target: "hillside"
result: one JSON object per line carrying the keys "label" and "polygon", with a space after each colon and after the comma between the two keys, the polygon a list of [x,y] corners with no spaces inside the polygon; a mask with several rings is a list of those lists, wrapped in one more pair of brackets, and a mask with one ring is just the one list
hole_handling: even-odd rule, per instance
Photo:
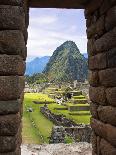
{"label": "hillside", "polygon": [[43,56],[45,57],[38,58],[38,57],[31,61],[32,62],[27,62],[26,65],[26,73],[24,74],[28,75],[32,75],[36,73],[42,73],[42,72],[44,69],[50,58],[49,56]]}
{"label": "hillside", "polygon": [[87,64],[87,60],[80,52],[76,44],[72,41],[66,41],[60,46],[56,49],[51,57],[44,70],[44,72],[48,77],[51,81],[70,81],[77,80],[82,81],[86,79],[87,77],[88,68]]}

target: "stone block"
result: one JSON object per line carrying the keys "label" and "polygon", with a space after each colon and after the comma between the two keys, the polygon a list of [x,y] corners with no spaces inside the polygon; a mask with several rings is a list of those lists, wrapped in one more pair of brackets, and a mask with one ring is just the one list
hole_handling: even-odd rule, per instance
{"label": "stone block", "polygon": [[14,115],[10,114],[12,115],[6,115],[0,116],[0,136],[12,136],[16,135],[16,134],[18,131],[20,124],[21,120],[19,119],[21,119],[19,115],[20,114],[12,114]]}
{"label": "stone block", "polygon": [[116,147],[116,127],[113,126],[109,124],[105,124],[97,120],[92,118],[91,121],[91,126],[93,130],[94,130],[96,134],[108,141],[109,143],[115,147]]}
{"label": "stone block", "polygon": [[95,35],[101,36],[101,34],[102,36],[105,30],[105,25],[104,16],[103,16],[99,18],[97,22],[93,24],[89,27],[88,26],[87,32],[87,36],[89,39],[94,36],[95,38]]}
{"label": "stone block", "polygon": [[7,30],[3,31],[0,31],[0,54],[15,55],[19,55],[23,57],[23,59],[26,59],[26,48],[23,35],[20,31],[16,30]]}
{"label": "stone block", "polygon": [[21,104],[19,100],[12,100],[14,101],[11,100],[9,101],[0,101],[0,115],[14,114],[18,113],[20,109],[20,106]]}
{"label": "stone block", "polygon": [[105,27],[107,31],[111,30],[112,29],[116,26],[116,6],[115,6],[111,8],[107,13],[105,24]]}
{"label": "stone block", "polygon": [[100,13],[101,15],[107,12],[112,6],[116,4],[116,0],[104,0],[100,8]]}
{"label": "stone block", "polygon": [[92,117],[98,119],[98,111],[97,113],[98,105],[96,104],[91,102],[90,105],[90,111],[92,115]]}
{"label": "stone block", "polygon": [[89,69],[92,70],[101,69],[105,69],[107,66],[107,57],[106,53],[100,53],[94,56],[91,56],[89,59],[88,64],[89,62]]}
{"label": "stone block", "polygon": [[97,108],[99,118],[102,122],[111,124],[112,125],[116,126],[116,107],[108,106],[99,106],[98,110]]}
{"label": "stone block", "polygon": [[95,47],[95,39],[89,39],[87,44],[88,54],[90,56],[92,56],[96,54],[97,53]]}
{"label": "stone block", "polygon": [[103,139],[101,139],[100,146],[100,150],[102,155],[116,155],[116,148],[114,147],[109,143]]}
{"label": "stone block", "polygon": [[0,76],[0,100],[5,100],[3,101],[11,100],[15,100],[19,98],[20,96],[20,95],[24,89],[24,77],[20,76]]}
{"label": "stone block", "polygon": [[96,152],[95,153],[93,149],[92,151],[92,155],[97,155]]}
{"label": "stone block", "polygon": [[114,87],[106,89],[106,95],[108,103],[113,106],[116,106],[116,87]]}
{"label": "stone block", "polygon": [[17,148],[14,152],[2,153],[0,153],[0,155],[21,155],[21,148]]}
{"label": "stone block", "polygon": [[23,0],[0,0],[0,5],[7,5],[18,6],[22,6],[23,4]]}
{"label": "stone block", "polygon": [[99,78],[100,82],[102,85],[103,86],[108,87],[112,87],[116,86],[116,68],[110,68],[112,69],[108,69],[99,71]]}
{"label": "stone block", "polygon": [[116,67],[116,48],[114,48],[110,50],[107,52],[107,64],[109,68],[111,68]]}
{"label": "stone block", "polygon": [[99,86],[99,79],[98,72],[96,71],[89,71],[89,82],[91,86]]}
{"label": "stone block", "polygon": [[105,19],[104,15],[100,17],[96,24],[96,30],[98,35],[100,36],[104,34],[105,30]]}
{"label": "stone block", "polygon": [[10,30],[23,30],[25,27],[25,16],[23,8],[18,6],[2,5],[0,5],[0,29],[3,30],[7,30],[5,29]]}
{"label": "stone block", "polygon": [[114,29],[104,34],[101,38],[96,40],[94,44],[95,44],[95,48],[98,53],[101,52],[114,48],[116,44],[116,26]]}
{"label": "stone block", "polygon": [[86,9],[86,16],[93,13],[94,12],[100,7],[103,0],[98,0],[100,1],[96,0],[91,0],[93,1],[90,1],[87,5],[85,9]]}
{"label": "stone block", "polygon": [[[14,136],[0,136],[0,154],[4,153],[5,155],[5,153],[9,155],[8,153],[11,152],[15,152],[17,147],[19,147],[21,144],[21,139],[20,134],[22,133],[19,133]],[[14,155],[13,153],[12,155]]]}
{"label": "stone block", "polygon": [[97,120],[98,119],[91,118],[91,126],[92,128],[95,132],[97,136],[104,137],[106,138],[107,133],[105,124]]}
{"label": "stone block", "polygon": [[90,100],[95,103],[102,105],[106,105],[106,99],[105,88],[103,87],[90,87],[89,92],[90,96]]}
{"label": "stone block", "polygon": [[87,38],[89,39],[94,35],[96,34],[96,24],[97,23],[93,24],[89,27],[88,26],[87,33]]}
{"label": "stone block", "polygon": [[95,133],[93,132],[92,131],[91,138],[92,148],[94,152],[97,152],[97,137]]}
{"label": "stone block", "polygon": [[116,147],[116,127],[113,126],[109,124],[106,124],[106,128],[107,134],[106,139],[104,136],[104,140],[105,138],[109,143],[115,147]]}
{"label": "stone block", "polygon": [[24,75],[25,69],[25,63],[21,57],[17,55],[10,55],[12,56],[6,55],[0,55],[0,75]]}

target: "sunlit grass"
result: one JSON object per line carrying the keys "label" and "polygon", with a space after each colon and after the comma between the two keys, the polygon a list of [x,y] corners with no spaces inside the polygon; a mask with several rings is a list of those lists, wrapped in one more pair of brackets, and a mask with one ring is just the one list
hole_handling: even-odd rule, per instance
{"label": "sunlit grass", "polygon": [[[35,104],[34,105],[33,100],[35,101],[39,101],[43,99],[43,100],[52,101],[53,101],[52,99],[48,98],[48,96],[44,94],[38,93],[40,94],[36,93],[26,93],[25,96],[24,102],[24,106],[23,123],[23,136],[24,142],[27,141],[26,138],[30,137],[31,134],[32,139],[35,139],[34,137],[38,137],[36,138],[35,143],[39,143],[37,144],[43,143],[43,141],[44,140],[45,143],[48,143],[49,142],[49,138],[51,134],[52,126],[53,128],[53,123],[43,116],[40,111],[40,107],[44,105],[39,104]],[[32,128],[30,119],[29,118],[29,113],[32,120],[33,120],[37,128],[36,130],[33,128]],[[33,109],[33,112],[31,113],[27,112],[28,107]],[[42,141],[41,137],[37,136],[40,134],[43,138],[43,139]],[[33,140],[30,140],[30,142],[32,141],[33,143]],[[29,128],[30,126],[30,130]]]}

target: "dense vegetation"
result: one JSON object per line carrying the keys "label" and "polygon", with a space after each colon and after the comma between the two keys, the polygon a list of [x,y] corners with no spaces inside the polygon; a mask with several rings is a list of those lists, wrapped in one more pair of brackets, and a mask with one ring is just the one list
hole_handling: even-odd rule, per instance
{"label": "dense vegetation", "polygon": [[88,67],[87,64],[87,60],[80,52],[76,44],[72,41],[67,41],[64,43],[59,47],[55,50],[48,63],[47,64],[45,69],[44,72],[52,82],[60,81],[72,81],[76,80],[83,81],[87,78]]}
{"label": "dense vegetation", "polygon": [[48,79],[45,74],[41,73],[39,73],[35,74],[31,75],[33,76],[25,75],[25,81],[29,84],[39,84],[48,82]]}

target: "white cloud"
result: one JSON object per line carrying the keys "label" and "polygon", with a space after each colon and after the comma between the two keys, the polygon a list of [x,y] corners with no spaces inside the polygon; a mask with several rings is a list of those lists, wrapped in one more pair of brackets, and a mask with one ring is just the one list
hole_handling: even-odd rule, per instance
{"label": "white cloud", "polygon": [[[76,10],[71,10],[70,14],[68,11],[60,11],[56,10],[51,13],[52,9],[41,10],[40,9],[38,14],[36,10],[36,14],[35,16],[33,13],[35,11],[34,9],[32,10],[32,16],[30,13],[30,25],[28,30],[29,34],[27,49],[28,47],[28,55],[37,56],[39,56],[52,55],[53,51],[64,42],[68,40],[73,40],[77,45],[81,52],[86,52],[87,50],[87,43],[86,30],[83,12],[79,10],[79,12],[74,11]],[[79,20],[76,19],[80,18],[79,19]],[[81,17],[82,21],[80,19]]]}
{"label": "white cloud", "polygon": [[47,24],[51,24],[57,21],[57,17],[53,16],[49,16],[47,15],[45,16],[46,15],[43,16],[39,17],[41,16],[36,17],[38,16],[31,18],[30,17],[30,22],[33,26],[35,24],[40,25]]}

